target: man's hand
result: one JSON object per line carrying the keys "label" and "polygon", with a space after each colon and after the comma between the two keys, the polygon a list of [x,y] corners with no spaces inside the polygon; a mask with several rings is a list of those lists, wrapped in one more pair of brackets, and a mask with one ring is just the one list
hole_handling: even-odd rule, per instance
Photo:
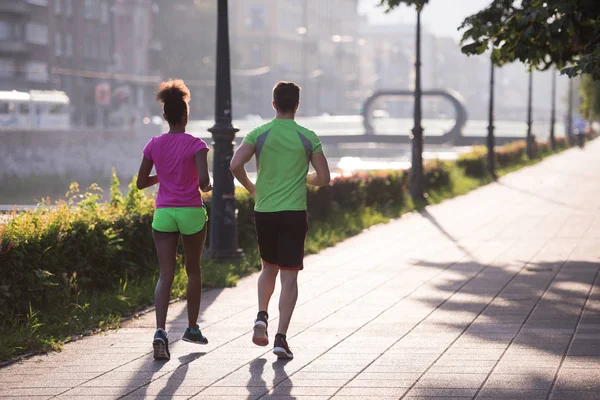
{"label": "man's hand", "polygon": [[246,188],[249,193],[252,197],[256,197],[255,196],[256,189],[255,184],[254,185],[251,181],[250,183]]}
{"label": "man's hand", "polygon": [[242,185],[254,198],[255,194],[255,184],[248,178],[247,173],[245,169],[245,164],[251,159],[254,154],[255,150],[254,146],[253,146],[248,143],[242,143],[235,153],[230,163],[230,169],[233,175]]}

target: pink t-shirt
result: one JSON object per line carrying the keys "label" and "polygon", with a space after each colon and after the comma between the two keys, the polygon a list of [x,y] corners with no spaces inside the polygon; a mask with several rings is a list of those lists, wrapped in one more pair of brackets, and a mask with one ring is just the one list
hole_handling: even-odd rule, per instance
{"label": "pink t-shirt", "polygon": [[208,149],[207,144],[202,140],[186,133],[169,134],[165,133],[150,140],[143,150],[144,157],[153,161],[159,181],[159,188],[156,203],[156,208],[179,207],[202,207],[203,203],[199,189],[199,179],[195,161],[195,154],[201,150]]}

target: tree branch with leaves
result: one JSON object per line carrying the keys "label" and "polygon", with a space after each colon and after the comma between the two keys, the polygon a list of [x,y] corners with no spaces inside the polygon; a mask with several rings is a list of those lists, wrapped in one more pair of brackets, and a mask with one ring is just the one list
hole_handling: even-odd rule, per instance
{"label": "tree branch with leaves", "polygon": [[543,71],[555,65],[571,77],[584,73],[589,74],[596,80],[600,79],[600,7],[597,0],[493,0],[490,6],[465,19],[459,29],[466,29],[462,40],[464,53],[470,55],[481,54],[491,47],[494,51],[492,56],[495,62],[500,65],[518,60]]}

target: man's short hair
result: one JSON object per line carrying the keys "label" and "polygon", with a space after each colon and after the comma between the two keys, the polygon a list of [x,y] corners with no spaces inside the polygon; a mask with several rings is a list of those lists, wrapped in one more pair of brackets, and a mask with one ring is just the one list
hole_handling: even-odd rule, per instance
{"label": "man's short hair", "polygon": [[275,104],[277,111],[286,113],[291,112],[295,112],[299,104],[299,101],[301,89],[298,85],[292,82],[280,81],[274,86],[273,91],[273,100]]}

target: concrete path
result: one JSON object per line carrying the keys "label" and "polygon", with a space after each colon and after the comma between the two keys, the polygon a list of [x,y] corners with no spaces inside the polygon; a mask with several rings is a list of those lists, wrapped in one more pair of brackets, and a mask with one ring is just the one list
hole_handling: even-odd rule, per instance
{"label": "concrete path", "polygon": [[[62,352],[34,358],[0,371],[0,396],[17,398],[126,399],[410,399],[600,399],[600,140],[582,150],[575,148],[469,194],[375,228],[308,259],[300,278],[300,297],[288,337],[296,358],[288,363],[277,361],[269,349],[251,344],[251,329],[256,310],[256,275],[241,281],[237,288],[207,291],[203,297],[201,325],[211,344],[197,347],[179,340],[187,322],[183,303],[174,304],[170,311],[171,362],[155,362],[150,352],[155,319],[152,313],[126,325],[123,329],[68,344]],[[271,311],[273,328],[277,317],[275,297]]]}

